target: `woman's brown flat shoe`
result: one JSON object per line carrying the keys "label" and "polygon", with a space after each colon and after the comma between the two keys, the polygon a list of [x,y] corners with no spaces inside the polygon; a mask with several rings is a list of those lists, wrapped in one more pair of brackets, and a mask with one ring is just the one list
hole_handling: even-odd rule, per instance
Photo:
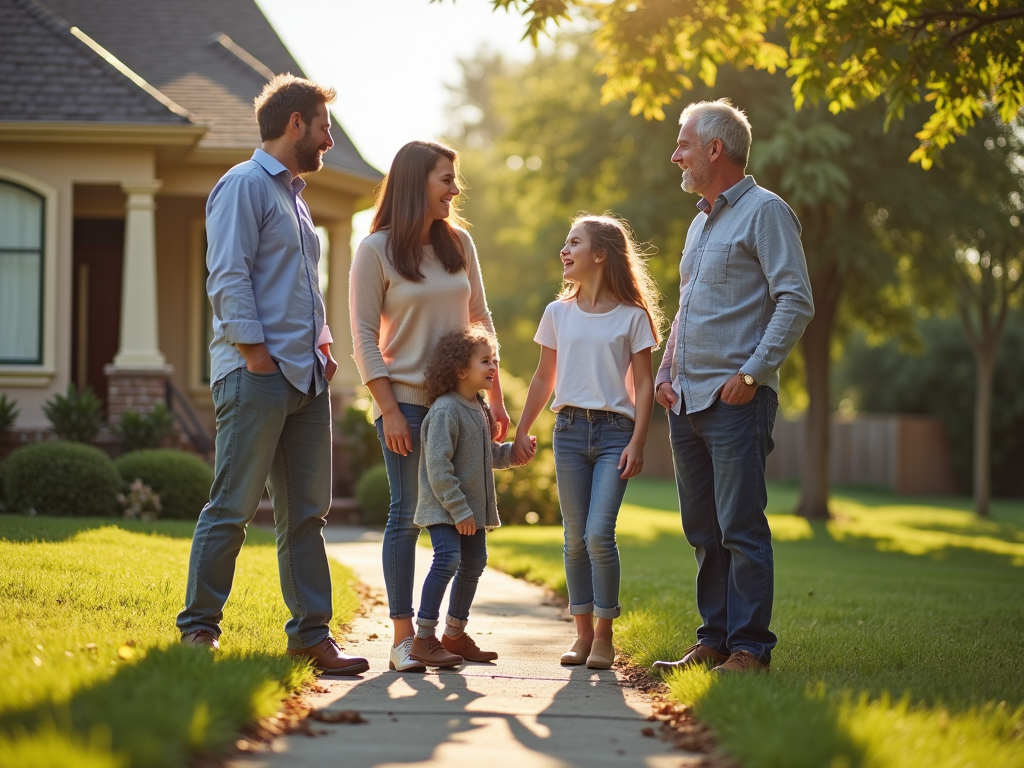
{"label": "woman's brown flat shoe", "polygon": [[562,654],[560,661],[561,665],[579,665],[585,663],[591,651],[592,641],[586,641],[577,637],[573,645],[566,653]]}

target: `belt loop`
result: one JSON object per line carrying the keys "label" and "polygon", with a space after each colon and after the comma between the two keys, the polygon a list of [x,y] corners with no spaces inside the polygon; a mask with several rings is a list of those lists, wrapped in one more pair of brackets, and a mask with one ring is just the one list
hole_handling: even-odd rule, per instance
{"label": "belt loop", "polygon": [[568,410],[569,422],[571,426],[574,422],[575,408],[569,405]]}

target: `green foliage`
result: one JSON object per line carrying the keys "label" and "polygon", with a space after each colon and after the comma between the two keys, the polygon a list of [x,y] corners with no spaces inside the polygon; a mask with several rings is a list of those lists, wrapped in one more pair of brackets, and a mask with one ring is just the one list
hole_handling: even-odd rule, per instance
{"label": "green foliage", "polygon": [[121,420],[114,429],[115,434],[121,439],[124,450],[128,452],[158,447],[162,439],[172,434],[174,420],[174,416],[164,403],[157,403],[149,414],[140,414],[134,411],[127,411],[122,415]]}
{"label": "green foliage", "polygon": [[[974,403],[977,386],[974,361],[960,321],[956,317],[924,319],[917,325],[922,347],[914,352],[891,340],[873,347],[862,337],[853,338],[835,372],[836,391],[843,397],[850,398],[857,410],[869,412],[927,414],[941,418],[946,425],[954,471],[961,489],[968,492],[972,486],[972,474]],[[1018,384],[1024,380],[1024,313],[1014,311],[1009,317],[997,358],[993,403],[991,468],[994,494],[1007,496],[1024,494],[1024,482],[1020,470],[1020,458],[1024,453],[1024,392]]]}
{"label": "green foliage", "polygon": [[0,437],[9,430],[16,422],[19,412],[16,407],[17,403],[13,399],[9,399],[5,393],[0,393]]}
{"label": "green foliage", "polygon": [[342,418],[335,420],[335,425],[343,437],[353,475],[358,478],[370,467],[383,461],[383,453],[375,426],[371,420],[371,407],[368,399],[361,399],[348,406]]}
{"label": "green foliage", "polygon": [[882,99],[886,105],[884,125],[903,119],[908,106],[926,102],[932,110],[918,133],[919,146],[910,158],[928,168],[943,148],[972,127],[988,102],[995,106],[1004,122],[1011,122],[1024,106],[1024,15],[1013,0],[893,0],[883,3],[837,2],[833,0],[757,0],[693,2],[682,0],[651,2],[616,0],[596,5],[585,0],[530,2],[526,0],[492,0],[493,7],[521,10],[527,18],[527,34],[535,42],[548,23],[592,14],[597,23],[595,46],[601,57],[597,70],[608,78],[602,89],[607,102],[633,96],[631,111],[662,120],[667,106],[700,80],[711,87],[724,66],[786,72],[792,81],[792,97],[798,108],[806,101],[824,101],[834,114]]}
{"label": "green foliage", "polygon": [[371,466],[362,473],[357,482],[355,493],[355,497],[363,513],[363,522],[368,525],[375,526],[382,526],[386,524],[389,512],[390,502],[390,488],[386,468],[382,462]]}
{"label": "green foliage", "polygon": [[76,392],[73,384],[69,383],[65,395],[56,394],[43,404],[43,411],[57,436],[62,440],[88,443],[92,441],[103,425],[102,404],[91,388],[87,386],[82,392]]}
{"label": "green foliage", "polygon": [[[1018,765],[1024,721],[1024,657],[1004,655],[999,665],[981,663],[995,647],[1017,647],[1024,625],[1024,615],[1018,610],[1021,569],[1024,562],[1024,503],[994,503],[992,521],[975,517],[969,499],[924,499],[874,493],[839,493],[830,501],[838,517],[830,523],[814,523],[780,511],[791,509],[795,498],[792,485],[769,485],[769,514],[776,562],[773,629],[779,636],[770,676],[740,676],[724,679],[697,671],[668,679],[673,698],[690,705],[744,768],[776,768],[780,766],[843,766],[867,768],[962,768],[970,764],[1007,768]],[[616,622],[615,643],[632,664],[643,668],[659,658],[679,658],[701,623],[695,604],[693,552],[681,534],[674,485],[669,481],[631,480],[617,526],[622,568],[622,617]],[[528,574],[564,594],[561,527],[502,528],[487,537],[491,566]]]}
{"label": "green foliage", "polygon": [[[532,432],[537,438],[537,451],[532,461],[526,465],[512,469],[494,471],[499,516],[503,524],[540,523],[546,525],[557,524],[561,521],[552,447],[554,415],[546,408],[539,416],[534,424]],[[527,382],[502,371],[501,380],[503,394],[507,411],[514,414],[522,413],[528,390]],[[506,439],[513,440],[516,432],[512,430]]]}
{"label": "green foliage", "polygon": [[15,451],[6,464],[6,492],[11,511],[27,513],[33,510],[40,515],[74,516],[108,516],[117,514],[116,496],[121,487],[121,479],[111,459],[102,451],[95,447],[73,442],[47,442],[26,446]]}
{"label": "green foliage", "polygon": [[208,465],[195,455],[174,449],[146,449],[124,454],[116,460],[116,467],[124,483],[129,484],[138,478],[159,495],[162,508],[161,517],[177,519],[196,520],[209,499],[213,478],[213,471]]}
{"label": "green foliage", "polygon": [[[251,529],[237,562],[234,591],[224,615],[221,651],[216,655],[180,646],[173,618],[182,606],[193,527],[192,523],[50,519],[0,515],[0,625],[19,630],[5,633],[0,658],[0,766],[85,766],[89,768],[174,768],[214,759],[217,753],[230,749],[240,729],[274,713],[284,697],[315,678],[309,668],[285,655],[283,626],[289,614],[281,599],[274,535]],[[351,587],[352,572],[331,561],[335,632],[353,617],[359,602]]]}

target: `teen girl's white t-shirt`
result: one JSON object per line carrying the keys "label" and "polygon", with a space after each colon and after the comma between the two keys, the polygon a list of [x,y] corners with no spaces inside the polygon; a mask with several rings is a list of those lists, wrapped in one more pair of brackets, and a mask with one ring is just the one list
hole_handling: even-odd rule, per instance
{"label": "teen girl's white t-shirt", "polygon": [[556,351],[556,379],[552,409],[555,413],[565,406],[610,411],[635,419],[635,391],[630,363],[632,353],[657,346],[646,311],[638,307],[621,304],[605,313],[587,313],[580,309],[575,299],[554,301],[547,306],[534,338],[535,342]]}

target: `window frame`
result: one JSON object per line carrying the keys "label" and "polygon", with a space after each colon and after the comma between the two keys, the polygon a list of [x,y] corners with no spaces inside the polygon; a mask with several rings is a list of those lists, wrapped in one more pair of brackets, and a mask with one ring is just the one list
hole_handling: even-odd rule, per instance
{"label": "window frame", "polygon": [[40,327],[39,354],[35,362],[0,361],[0,386],[11,387],[48,387],[56,373],[57,308],[57,259],[59,194],[56,188],[33,176],[12,168],[0,166],[0,181],[23,189],[41,198],[43,212],[41,225],[42,231],[40,298]]}

